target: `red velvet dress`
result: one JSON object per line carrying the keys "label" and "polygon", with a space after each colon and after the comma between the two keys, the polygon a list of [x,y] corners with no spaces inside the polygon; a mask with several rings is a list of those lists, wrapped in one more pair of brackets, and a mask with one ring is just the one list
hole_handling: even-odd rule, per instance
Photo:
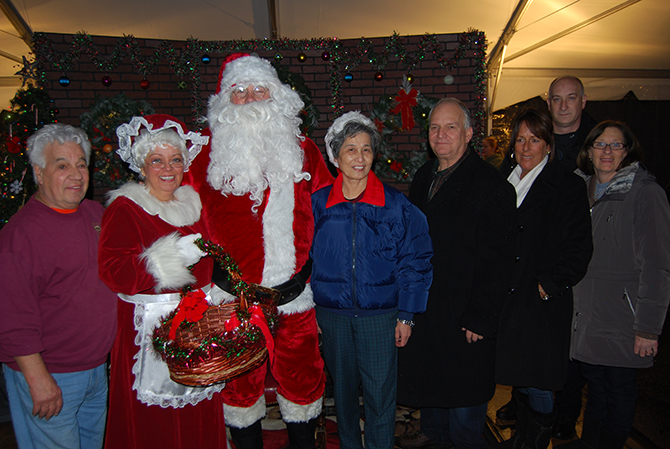
{"label": "red velvet dress", "polygon": [[[136,343],[135,322],[138,318],[135,304],[118,300],[118,332],[111,356],[110,398],[105,445],[107,449],[156,448],[227,448],[221,396],[217,392],[194,405],[188,404],[177,407],[145,404],[138,399],[138,392],[132,389],[137,376],[132,372],[139,349]],[[175,226],[163,220],[157,215],[151,215],[133,201],[124,196],[118,196],[108,207],[103,217],[99,257],[100,278],[113,290],[127,295],[154,294],[155,278],[147,271],[145,262],[138,258],[159,238],[175,232],[185,235],[200,233],[207,239],[207,232],[199,216],[199,209],[195,223],[183,226]],[[211,282],[213,260],[207,256],[196,264],[193,270],[199,288]]]}

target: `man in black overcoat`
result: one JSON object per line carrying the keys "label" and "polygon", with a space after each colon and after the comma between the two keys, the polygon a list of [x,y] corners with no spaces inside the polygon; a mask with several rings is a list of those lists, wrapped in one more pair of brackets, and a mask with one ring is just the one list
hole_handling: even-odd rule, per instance
{"label": "man in black overcoat", "polygon": [[473,132],[467,107],[455,98],[445,98],[434,107],[429,118],[429,142],[437,158],[426,163],[417,171],[410,190],[410,200],[424,212],[428,221],[434,248],[434,276],[426,312],[416,316],[412,339],[399,353],[398,404],[421,408],[421,432],[400,440],[400,445],[407,448],[417,448],[439,443],[452,444],[457,448],[487,448],[482,434],[485,424],[487,403],[495,391],[494,374],[495,338],[500,307],[506,291],[506,283],[513,257],[513,245],[507,235],[512,226],[516,209],[515,189],[496,170],[468,148]]}

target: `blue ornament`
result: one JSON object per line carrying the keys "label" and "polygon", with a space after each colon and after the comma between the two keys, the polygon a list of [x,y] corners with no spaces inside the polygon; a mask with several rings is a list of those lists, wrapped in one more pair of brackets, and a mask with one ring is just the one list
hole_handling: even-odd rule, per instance
{"label": "blue ornament", "polygon": [[353,75],[350,73],[346,73],[344,76],[344,80],[348,82],[351,82],[353,79]]}
{"label": "blue ornament", "polygon": [[203,54],[203,56],[201,58],[202,63],[205,64],[209,64],[211,61],[211,57],[207,54]]}
{"label": "blue ornament", "polygon": [[63,87],[68,87],[70,83],[70,79],[65,75],[64,75],[60,77],[58,83]]}

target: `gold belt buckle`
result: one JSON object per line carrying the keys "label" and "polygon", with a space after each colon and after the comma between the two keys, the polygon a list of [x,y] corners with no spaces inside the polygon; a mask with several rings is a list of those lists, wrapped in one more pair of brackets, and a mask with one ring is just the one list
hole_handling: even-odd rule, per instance
{"label": "gold belt buckle", "polygon": [[263,304],[276,307],[281,297],[281,292],[273,288],[266,287],[253,283],[249,283],[249,292],[252,298],[254,298]]}

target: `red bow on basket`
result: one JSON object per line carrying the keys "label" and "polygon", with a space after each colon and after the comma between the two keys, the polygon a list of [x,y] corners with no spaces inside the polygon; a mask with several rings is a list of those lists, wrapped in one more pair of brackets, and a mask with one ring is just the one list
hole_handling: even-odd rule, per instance
{"label": "red bow on basket", "polygon": [[208,307],[206,300],[206,296],[200,288],[199,290],[189,292],[182,298],[172,322],[169,334],[169,338],[173,341],[176,337],[176,333],[179,326],[183,321],[185,321],[192,323],[199,321],[203,316]]}
{"label": "red bow on basket", "polygon": [[[273,364],[274,358],[274,341],[265,316],[260,306],[256,304],[246,308],[246,312],[250,313],[249,324],[255,325],[260,328],[265,338],[271,365]],[[230,332],[234,330],[242,324],[242,322],[239,318],[236,310],[224,324],[225,331]],[[246,306],[246,301],[244,301],[244,306]],[[242,308],[243,304],[241,303],[240,307]]]}

